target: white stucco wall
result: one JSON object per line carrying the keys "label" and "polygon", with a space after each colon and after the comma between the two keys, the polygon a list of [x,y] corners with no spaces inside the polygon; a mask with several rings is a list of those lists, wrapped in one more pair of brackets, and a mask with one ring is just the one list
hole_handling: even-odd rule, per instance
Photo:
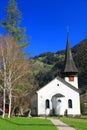
{"label": "white stucco wall", "polygon": [[74,77],[74,81],[69,81],[69,77],[65,77],[65,81],[66,81],[77,88],[78,88],[78,77],[76,77],[78,76]]}
{"label": "white stucco wall", "polygon": [[[80,104],[79,93],[72,89],[68,87],[60,81],[59,80],[55,78],[54,80],[53,80],[48,84],[42,88],[38,91],[37,90],[38,98],[38,115],[42,115],[46,114],[45,103],[46,99],[49,99],[50,101],[50,109],[52,112],[52,98],[54,95],[59,93],[65,96],[64,98],[60,98],[62,99],[61,108],[61,112],[59,112],[63,115],[66,108],[67,110],[69,115],[70,114],[74,114],[72,115],[80,114]],[[73,104],[73,107],[72,108],[68,108],[68,99],[71,99]]]}

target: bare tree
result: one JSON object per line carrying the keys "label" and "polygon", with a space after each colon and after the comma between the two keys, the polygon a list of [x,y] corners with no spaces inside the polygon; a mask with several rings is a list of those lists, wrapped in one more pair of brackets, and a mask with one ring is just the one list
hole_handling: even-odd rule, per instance
{"label": "bare tree", "polygon": [[[13,94],[12,93],[13,99],[13,104],[12,111],[12,115],[15,114],[19,115],[23,115],[29,110],[30,106],[30,100],[32,95],[35,91],[36,90],[36,86],[37,86],[35,81],[34,76],[31,71],[31,73],[30,74],[31,67],[30,66],[31,62],[29,59],[28,63],[29,61],[29,68],[28,69],[29,71],[26,76],[23,77],[21,81],[21,78],[18,83],[17,81],[17,85],[15,87]],[[17,113],[16,113],[15,109],[16,110],[17,107]]]}
{"label": "bare tree", "polygon": [[6,78],[7,80],[6,73],[6,57],[5,44],[4,40],[1,36],[0,38],[0,79],[2,84],[1,87],[3,91],[3,113],[2,117],[4,118],[5,114],[5,106],[6,98],[5,100],[6,86],[7,86],[6,83]]}
{"label": "bare tree", "polygon": [[28,70],[28,61],[26,59],[24,54],[22,52],[21,54],[21,49],[19,47],[16,43],[14,39],[10,37],[4,37],[6,38],[1,37],[0,42],[0,72],[2,79],[3,85],[2,89],[3,87],[3,118],[5,114],[5,90],[6,92],[6,89],[9,94],[9,109],[8,118],[10,118],[11,112],[12,94],[12,92],[17,84],[17,82],[21,79],[27,74]]}

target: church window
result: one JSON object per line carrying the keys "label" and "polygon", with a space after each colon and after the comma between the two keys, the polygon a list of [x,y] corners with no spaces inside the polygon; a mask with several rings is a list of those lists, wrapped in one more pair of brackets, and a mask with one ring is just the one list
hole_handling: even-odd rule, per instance
{"label": "church window", "polygon": [[70,98],[68,101],[68,108],[72,108],[72,100]]}
{"label": "church window", "polygon": [[46,101],[46,108],[50,108],[50,103],[48,99]]}
{"label": "church window", "polygon": [[70,76],[69,79],[69,81],[74,81],[74,76]]}
{"label": "church window", "polygon": [[57,101],[61,103],[61,100],[60,99]]}

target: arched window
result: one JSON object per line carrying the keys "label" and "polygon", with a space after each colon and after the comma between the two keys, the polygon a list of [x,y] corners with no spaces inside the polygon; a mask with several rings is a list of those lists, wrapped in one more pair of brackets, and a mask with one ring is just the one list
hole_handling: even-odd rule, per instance
{"label": "arched window", "polygon": [[46,101],[46,108],[50,108],[50,103],[48,99]]}
{"label": "arched window", "polygon": [[70,98],[68,101],[68,108],[72,108],[72,100]]}

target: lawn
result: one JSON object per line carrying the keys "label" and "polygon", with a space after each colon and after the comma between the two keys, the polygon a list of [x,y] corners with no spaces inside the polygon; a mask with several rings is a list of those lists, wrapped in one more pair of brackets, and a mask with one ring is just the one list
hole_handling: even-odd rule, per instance
{"label": "lawn", "polygon": [[24,118],[18,117],[14,117],[10,119],[6,118],[5,119],[1,118],[0,119],[0,130],[57,130],[57,128],[51,123],[52,122],[46,119],[31,118]]}
{"label": "lawn", "polygon": [[73,127],[74,127],[78,130],[87,130],[87,116],[82,116],[84,117],[76,118],[72,118],[66,117],[60,118],[60,120],[68,124]]}

